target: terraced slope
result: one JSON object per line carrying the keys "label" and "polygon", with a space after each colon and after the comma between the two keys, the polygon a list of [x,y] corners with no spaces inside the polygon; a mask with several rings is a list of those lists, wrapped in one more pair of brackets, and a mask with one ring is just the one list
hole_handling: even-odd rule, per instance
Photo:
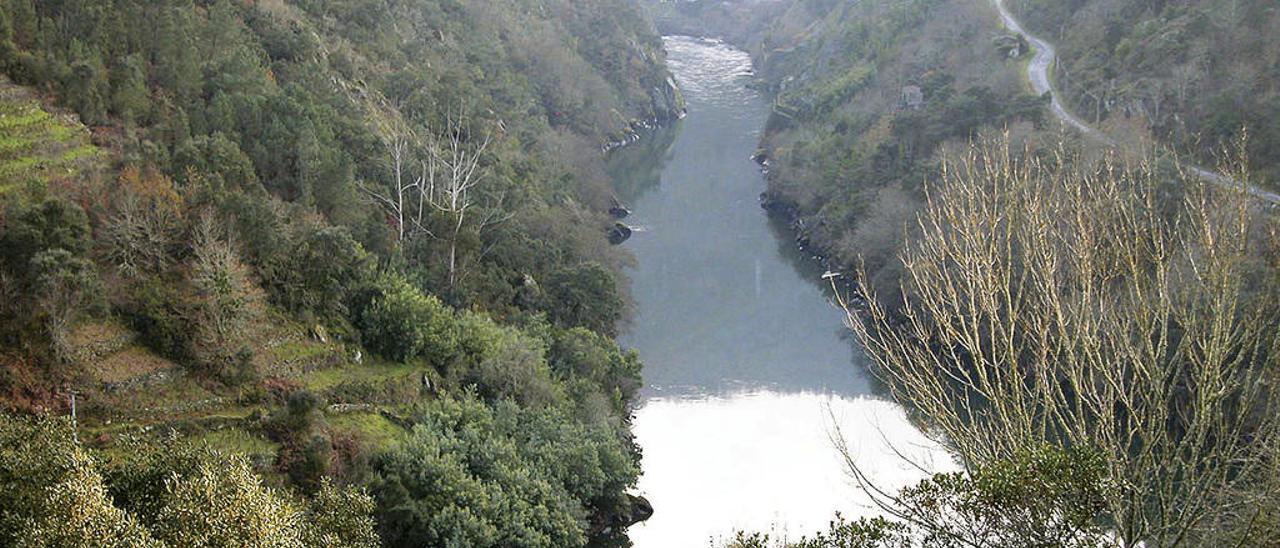
{"label": "terraced slope", "polygon": [[27,89],[11,83],[8,79],[0,78],[0,196],[31,182],[45,182],[57,178],[73,178],[85,171],[93,169],[105,154],[91,142],[89,130],[72,115],[51,112],[43,107],[38,99]]}

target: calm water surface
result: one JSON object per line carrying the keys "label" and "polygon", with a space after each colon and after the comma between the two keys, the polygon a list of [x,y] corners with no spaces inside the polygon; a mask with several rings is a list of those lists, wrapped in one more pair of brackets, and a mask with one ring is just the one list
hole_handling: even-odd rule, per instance
{"label": "calm water surface", "polygon": [[670,65],[685,93],[690,112],[684,122],[614,154],[611,165],[619,194],[634,210],[627,222],[641,228],[627,244],[639,260],[630,274],[638,312],[622,343],[638,351],[645,363],[646,391],[633,428],[645,455],[639,489],[656,507],[654,518],[630,531],[638,548],[704,546],[739,529],[768,530],[794,538],[823,528],[837,510],[850,517],[877,513],[848,477],[829,434],[838,426],[860,466],[872,472],[880,486],[894,489],[920,480],[926,473],[899,457],[895,450],[930,469],[952,469],[949,458],[908,423],[902,408],[880,396],[819,279],[820,273],[793,249],[782,230],[770,222],[756,201],[765,184],[751,158],[768,114],[768,101],[747,87],[751,67],[748,55],[719,42],[683,37],[666,38]]}

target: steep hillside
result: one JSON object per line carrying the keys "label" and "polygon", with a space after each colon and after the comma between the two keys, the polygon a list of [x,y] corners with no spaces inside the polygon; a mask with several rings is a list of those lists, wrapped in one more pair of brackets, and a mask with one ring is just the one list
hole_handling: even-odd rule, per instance
{"label": "steep hillside", "polygon": [[1035,136],[1045,120],[1045,99],[1029,95],[1022,73],[1025,45],[1001,32],[995,12],[982,0],[919,0],[904,2],[882,0],[856,3],[796,1],[765,36],[757,56],[761,76],[776,93],[774,109],[763,143],[762,160],[769,174],[765,206],[792,219],[800,244],[827,258],[833,270],[849,270],[861,260],[882,288],[896,287],[898,262],[893,259],[923,198],[923,182],[937,173],[938,151],[949,143],[962,147],[970,138],[1010,130],[1018,140]]}
{"label": "steep hillside", "polygon": [[1119,134],[1150,135],[1207,165],[1216,164],[1223,149],[1248,131],[1249,158],[1260,182],[1280,180],[1280,99],[1280,7],[1270,0],[1151,2],[1132,0],[1078,0],[1067,2],[1036,0],[1013,0],[1009,4],[1038,34],[1058,44],[1060,61],[1054,75],[1059,88],[1081,116]]}
{"label": "steep hillside", "polygon": [[[203,470],[254,493],[263,485],[288,495],[260,499],[287,514],[295,496],[330,502],[329,482],[364,490],[373,499],[352,498],[360,532],[375,518],[386,545],[574,546],[621,533],[633,519],[631,489],[640,470],[628,425],[641,365],[610,338],[628,310],[619,268],[630,258],[606,239],[611,194],[601,149],[634,139],[636,129],[680,117],[684,105],[664,65],[660,39],[624,0],[548,1],[193,0],[80,2],[0,0],[0,67],[10,80],[0,86],[0,405],[12,413],[68,415],[75,401],[77,444],[54,439],[68,424],[0,423],[0,477],[28,473],[13,444],[35,432],[50,436],[41,451],[80,455],[32,483],[0,491],[0,504],[25,510],[0,516],[0,545],[40,538],[29,524],[54,520],[51,508],[83,508],[81,515],[125,516],[165,543],[191,546],[145,500],[170,472],[185,478],[202,456],[176,462],[163,444],[195,442],[245,456],[257,479],[244,479],[237,459],[211,458],[231,467]],[[25,505],[74,480],[112,497],[83,498],[84,507]],[[277,545],[232,526],[222,532],[192,526],[191,534],[228,534],[228,545]],[[207,521],[247,525],[218,505],[196,505]],[[136,456],[161,473],[136,481],[130,474]]]}
{"label": "steep hillside", "polygon": [[0,194],[15,191],[28,184],[46,184],[53,179],[85,177],[87,172],[100,168],[102,154],[91,142],[89,131],[70,115],[48,111],[29,90],[11,83],[7,79],[0,79],[0,145]]}

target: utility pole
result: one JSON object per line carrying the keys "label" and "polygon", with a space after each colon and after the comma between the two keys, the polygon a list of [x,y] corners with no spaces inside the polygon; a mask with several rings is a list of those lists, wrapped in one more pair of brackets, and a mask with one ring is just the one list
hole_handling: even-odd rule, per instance
{"label": "utility pole", "polygon": [[72,429],[73,439],[78,444],[78,429],[76,413],[76,392],[70,389],[69,393],[71,416],[73,431]]}

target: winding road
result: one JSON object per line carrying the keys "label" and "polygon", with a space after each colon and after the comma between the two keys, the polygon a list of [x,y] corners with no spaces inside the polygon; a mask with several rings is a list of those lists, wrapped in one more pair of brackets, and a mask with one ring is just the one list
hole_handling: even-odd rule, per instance
{"label": "winding road", "polygon": [[[1109,146],[1115,146],[1115,141],[1099,130],[1082,121],[1068,110],[1059,98],[1059,94],[1053,89],[1050,71],[1056,59],[1056,48],[1048,42],[1028,32],[1007,7],[1005,0],[992,0],[1003,22],[1009,30],[1023,37],[1035,49],[1035,54],[1028,67],[1028,77],[1036,94],[1042,95],[1048,92],[1051,96],[1051,109],[1054,115],[1065,124],[1075,129],[1088,138]],[[1240,185],[1238,181],[1222,174],[1195,165],[1183,164],[1185,169],[1222,187],[1234,188]],[[1250,195],[1274,205],[1280,203],[1280,194],[1250,185],[1245,189]]]}

